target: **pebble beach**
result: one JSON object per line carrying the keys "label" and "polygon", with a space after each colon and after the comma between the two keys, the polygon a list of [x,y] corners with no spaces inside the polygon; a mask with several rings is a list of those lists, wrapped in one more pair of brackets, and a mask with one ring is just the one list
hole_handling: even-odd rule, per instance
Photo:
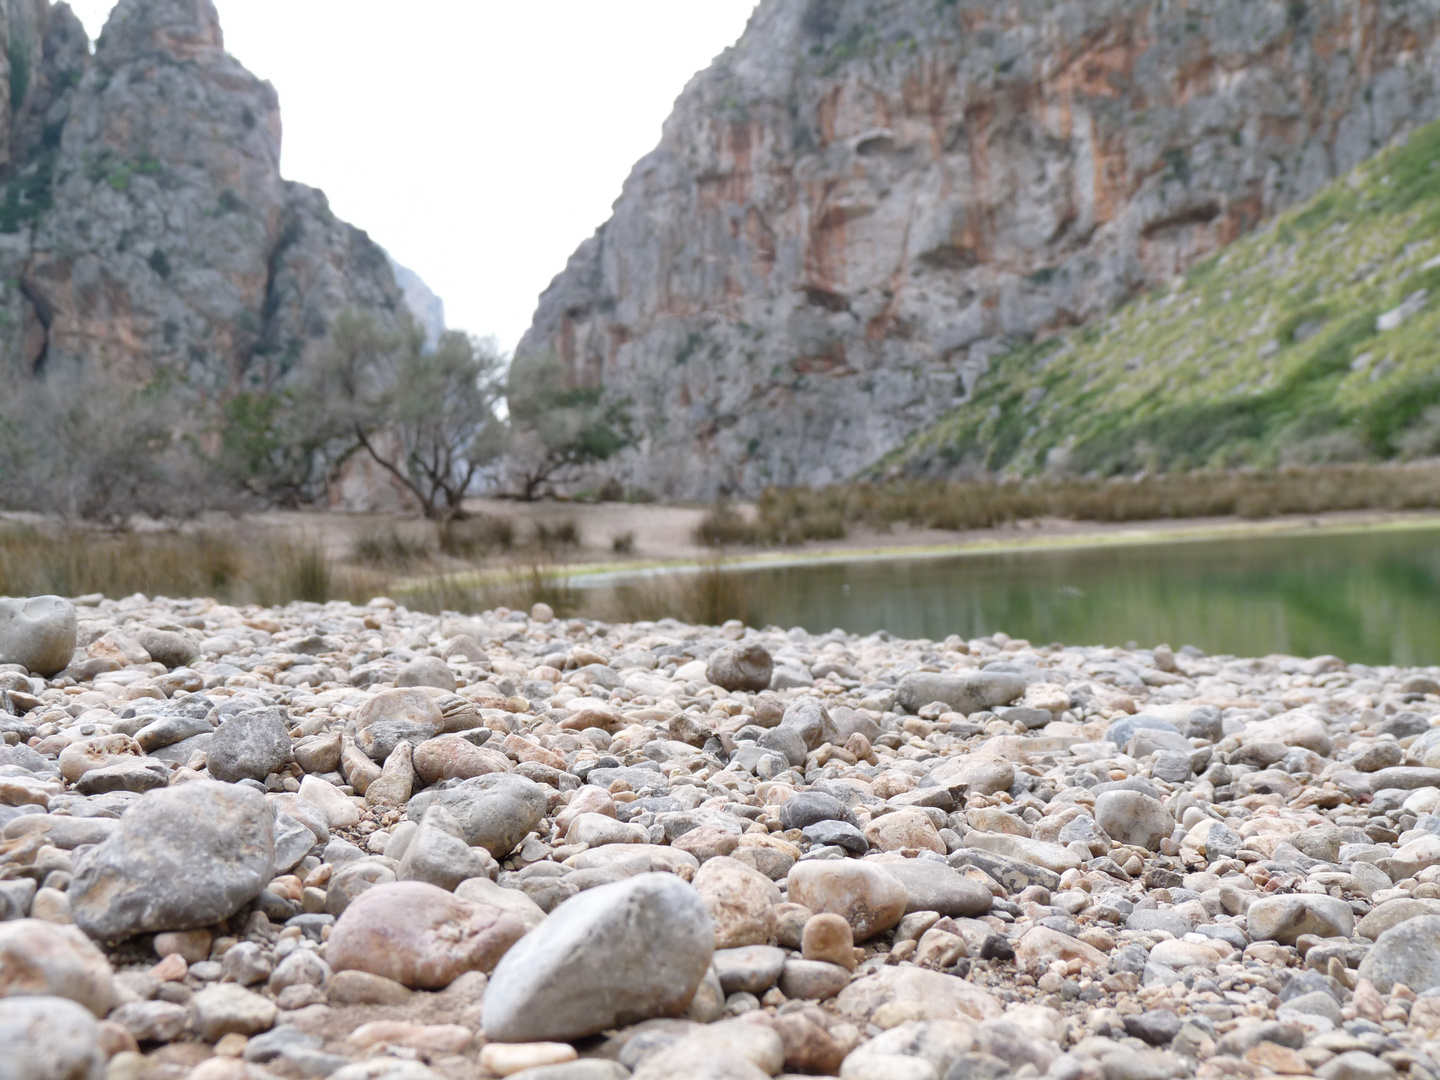
{"label": "pebble beach", "polygon": [[560,619],[548,608],[435,617],[384,600],[264,608],[138,597],[0,601],[0,1080],[623,1080],[730,1080],[814,1076],[859,1080],[1164,1080],[1174,1077],[1440,1078],[1440,668],[1367,667],[1334,656],[1237,658],[1178,647],[1083,647],[992,637],[935,641],[792,630]]}

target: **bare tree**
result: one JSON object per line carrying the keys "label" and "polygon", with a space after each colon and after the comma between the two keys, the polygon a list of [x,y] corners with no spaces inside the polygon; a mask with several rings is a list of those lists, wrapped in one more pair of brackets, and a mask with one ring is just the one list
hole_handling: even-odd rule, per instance
{"label": "bare tree", "polygon": [[571,384],[562,363],[550,354],[524,358],[512,364],[506,393],[512,432],[507,462],[516,480],[520,499],[534,500],[558,479],[604,461],[635,442],[626,402],[608,398],[600,387],[578,387]]}
{"label": "bare tree", "polygon": [[423,334],[415,327],[399,333],[386,332],[366,315],[345,314],[335,321],[330,342],[306,387],[297,393],[304,413],[314,419],[316,436],[341,445],[347,437],[414,495],[428,518],[447,523],[463,515],[463,501],[483,469],[496,460],[505,449],[505,427],[495,413],[503,358],[493,344],[454,331],[444,335],[432,353],[423,350]]}
{"label": "bare tree", "polygon": [[232,491],[213,482],[199,444],[208,424],[206,407],[197,396],[165,377],[145,387],[130,386],[106,372],[87,367],[48,372],[44,378],[7,387],[0,401],[0,504],[9,508],[56,514],[70,521],[86,520],[118,529],[138,513],[159,519],[187,518],[202,510],[231,505]]}

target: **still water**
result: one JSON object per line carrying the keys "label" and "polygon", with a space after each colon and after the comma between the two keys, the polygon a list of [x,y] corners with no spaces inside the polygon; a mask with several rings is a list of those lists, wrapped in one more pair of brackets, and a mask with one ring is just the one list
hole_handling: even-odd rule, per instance
{"label": "still water", "polygon": [[1440,665],[1440,528],[1435,527],[1208,540],[822,564],[745,571],[753,624],[803,627],[815,633],[837,628],[862,634],[884,629],[900,637],[941,639],[952,633],[969,638],[999,631],[1037,643],[1194,645],[1208,652],[1245,656],[1334,654],[1354,663]]}

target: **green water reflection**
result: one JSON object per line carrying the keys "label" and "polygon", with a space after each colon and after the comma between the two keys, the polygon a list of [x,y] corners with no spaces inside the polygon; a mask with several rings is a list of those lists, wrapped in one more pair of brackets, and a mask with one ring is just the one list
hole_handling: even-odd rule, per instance
{"label": "green water reflection", "polygon": [[1343,534],[1319,534],[830,564],[747,571],[753,621],[824,632],[837,627],[862,634],[884,629],[899,636],[941,639],[950,634],[972,637],[1000,631],[1038,643],[1195,645],[1209,652],[1248,656],[1282,653],[1304,656],[1331,653],[1359,663],[1419,665],[1440,664],[1440,527]]}

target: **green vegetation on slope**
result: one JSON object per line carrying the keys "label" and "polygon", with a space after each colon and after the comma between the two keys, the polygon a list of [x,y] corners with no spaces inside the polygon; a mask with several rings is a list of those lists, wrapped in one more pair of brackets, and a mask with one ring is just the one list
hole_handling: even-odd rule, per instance
{"label": "green vegetation on slope", "polygon": [[1187,276],[1069,334],[1014,350],[997,360],[972,399],[880,462],[874,475],[942,476],[985,471],[1024,476],[1043,471],[1072,475],[1410,458],[1440,453],[1440,127],[1438,122],[1360,167],[1262,229],[1194,267]]}

